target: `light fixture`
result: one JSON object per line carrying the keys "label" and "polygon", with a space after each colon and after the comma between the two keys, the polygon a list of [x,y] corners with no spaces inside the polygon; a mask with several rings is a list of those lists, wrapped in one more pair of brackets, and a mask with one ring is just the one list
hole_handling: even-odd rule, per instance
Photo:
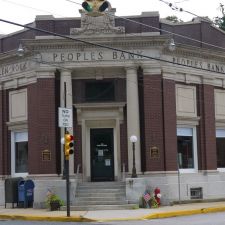
{"label": "light fixture", "polygon": [[130,140],[132,143],[136,143],[137,141],[137,137],[134,135],[133,134],[130,138]]}
{"label": "light fixture", "polygon": [[137,178],[136,170],[135,163],[135,144],[137,141],[137,136],[133,135],[130,137],[131,144],[132,142],[133,156],[133,164],[132,173],[131,177],[133,178]]}
{"label": "light fixture", "polygon": [[23,57],[25,52],[25,51],[21,43],[20,42],[18,49],[17,50],[17,54],[19,57]]}
{"label": "light fixture", "polygon": [[168,48],[170,51],[174,51],[176,49],[176,45],[173,38],[171,38],[168,44]]}

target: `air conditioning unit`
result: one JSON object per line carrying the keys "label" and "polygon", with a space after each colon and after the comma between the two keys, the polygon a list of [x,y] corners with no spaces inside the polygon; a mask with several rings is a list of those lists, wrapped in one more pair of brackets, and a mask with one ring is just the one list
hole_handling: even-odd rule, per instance
{"label": "air conditioning unit", "polygon": [[190,198],[193,199],[203,199],[203,188],[201,187],[192,187],[194,188],[190,188]]}

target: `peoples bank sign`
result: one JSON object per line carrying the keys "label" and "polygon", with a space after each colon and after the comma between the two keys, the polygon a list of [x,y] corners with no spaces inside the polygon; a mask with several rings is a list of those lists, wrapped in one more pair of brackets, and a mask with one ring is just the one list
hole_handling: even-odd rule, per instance
{"label": "peoples bank sign", "polygon": [[[133,50],[132,52],[124,51],[117,51],[112,50],[108,51],[84,51],[52,52],[47,52],[39,53],[39,60],[36,61],[36,66],[40,67],[42,63],[46,66],[47,65],[53,65],[57,67],[57,65],[66,67],[67,64],[74,63],[96,62],[103,61],[110,62],[114,61],[121,62],[128,61],[132,62],[137,61],[144,61],[153,60],[162,61],[162,63],[171,63],[177,66],[182,66],[210,71],[225,74],[225,64],[219,64],[209,61],[204,61],[200,59],[194,58],[177,57],[169,56],[159,55],[159,51],[155,50]],[[17,63],[6,65],[0,66],[0,77],[7,76],[7,75],[16,74],[30,70],[35,70],[35,66],[34,59],[30,58],[32,59]]]}

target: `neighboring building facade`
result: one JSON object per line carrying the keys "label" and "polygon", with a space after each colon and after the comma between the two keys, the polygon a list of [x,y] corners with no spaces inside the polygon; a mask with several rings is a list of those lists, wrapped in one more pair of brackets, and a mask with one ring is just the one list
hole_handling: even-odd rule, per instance
{"label": "neighboring building facade", "polygon": [[[58,128],[58,107],[73,108],[73,129],[68,128],[75,138],[74,154],[70,158],[71,192],[75,192],[77,182],[110,181],[126,180],[127,188],[126,196],[128,200],[137,202],[148,186],[152,188],[160,187],[163,196],[162,203],[178,200],[180,188],[181,200],[190,200],[192,188],[198,188],[205,199],[220,198],[225,196],[225,53],[225,33],[205,21],[195,21],[188,23],[174,24],[160,20],[157,12],[144,13],[140,16],[131,16],[129,21],[120,18],[114,18],[115,9],[111,9],[109,16],[90,18],[81,11],[81,18],[56,19],[51,16],[38,16],[31,26],[84,41],[84,42],[55,36],[36,30],[24,30],[0,38],[0,121],[0,175],[3,179],[0,183],[0,204],[4,204],[4,178],[19,176],[32,178],[35,183],[35,203],[37,207],[43,202],[48,188],[53,188],[65,197],[65,182],[62,178],[63,170],[63,147],[60,140],[64,133],[64,128]],[[136,135],[135,152],[135,162],[138,178],[130,178],[133,166],[133,153],[130,135]],[[170,51],[167,46],[171,36],[175,39],[176,50]],[[26,52],[21,58],[17,54],[17,48],[21,42]],[[150,26],[147,27],[130,21],[134,20]],[[179,35],[168,35],[166,30]],[[99,46],[88,44],[89,41]]]}

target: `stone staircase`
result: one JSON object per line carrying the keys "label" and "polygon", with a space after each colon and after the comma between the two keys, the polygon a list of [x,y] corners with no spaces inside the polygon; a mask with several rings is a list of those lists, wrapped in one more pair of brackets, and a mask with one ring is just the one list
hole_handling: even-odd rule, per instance
{"label": "stone staircase", "polygon": [[111,209],[130,209],[134,207],[136,205],[132,204],[128,204],[128,201],[126,200],[125,183],[126,182],[87,182],[83,183],[79,183],[77,188],[75,201],[75,205],[71,206],[71,210],[101,210],[106,209],[104,210]]}

